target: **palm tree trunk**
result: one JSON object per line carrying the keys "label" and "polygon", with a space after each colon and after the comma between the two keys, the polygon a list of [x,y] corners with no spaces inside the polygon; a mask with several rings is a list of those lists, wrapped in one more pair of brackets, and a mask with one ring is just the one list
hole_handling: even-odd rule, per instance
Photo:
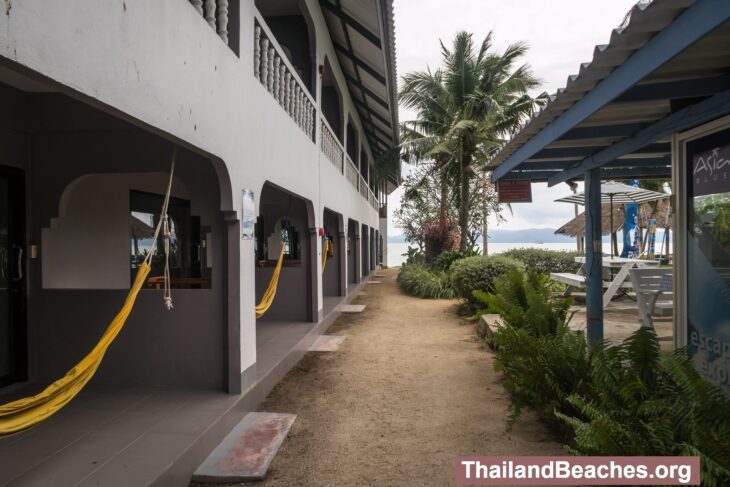
{"label": "palm tree trunk", "polygon": [[459,210],[460,240],[460,244],[459,249],[462,253],[466,251],[468,240],[468,226],[470,209],[469,206],[469,179],[467,171],[471,160],[471,156],[462,153],[462,157],[460,171],[460,196],[461,202]]}
{"label": "palm tree trunk", "polygon": [[439,218],[440,222],[445,222],[448,216],[447,211],[448,207],[447,203],[448,197],[448,180],[445,175],[441,177],[440,184],[440,191],[439,214]]}

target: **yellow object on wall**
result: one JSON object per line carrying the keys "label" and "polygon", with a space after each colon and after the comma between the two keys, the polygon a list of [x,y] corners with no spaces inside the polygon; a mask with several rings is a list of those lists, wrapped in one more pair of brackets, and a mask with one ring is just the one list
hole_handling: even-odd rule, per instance
{"label": "yellow object on wall", "polygon": [[101,339],[88,355],[86,356],[62,378],[56,381],[37,395],[17,400],[4,405],[0,406],[0,436],[15,433],[31,427],[46,419],[64,406],[76,396],[93,376],[100,364],[107,350],[123,327],[134,305],[136,298],[150,271],[150,264],[145,261],[140,267],[132,287],[129,292],[122,308],[105,331]]}
{"label": "yellow object on wall", "polygon": [[284,244],[282,243],[279,257],[270,282],[260,302],[255,308],[256,318],[262,317],[271,306],[275,297],[284,257]]}

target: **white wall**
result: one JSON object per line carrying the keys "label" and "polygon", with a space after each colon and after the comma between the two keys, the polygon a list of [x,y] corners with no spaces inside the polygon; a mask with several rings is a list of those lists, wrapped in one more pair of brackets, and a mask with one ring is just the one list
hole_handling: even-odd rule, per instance
{"label": "white wall", "polygon": [[[43,228],[41,246],[43,287],[47,289],[128,289],[130,285],[130,218],[129,195],[131,190],[159,193],[159,188],[166,186],[168,175],[157,174],[93,174],[79,178],[66,188],[61,200],[59,217],[52,220],[50,228]],[[173,196],[190,200],[188,192],[179,181],[174,181]]]}
{"label": "white wall", "polygon": [[[52,0],[25,0],[13,3],[6,16],[0,14],[0,55],[59,83],[60,90],[111,111],[137,121],[224,161],[232,183],[232,201],[223,196],[222,209],[240,211],[242,189],[252,189],[258,199],[262,186],[268,180],[311,201],[315,209],[316,225],[320,226],[324,206],[377,229],[379,216],[319,151],[318,145],[309,140],[253,75],[253,33],[255,8],[252,0],[241,0],[241,34],[240,59],[226,46],[187,0],[99,0],[84,3],[83,8]],[[241,370],[255,363],[254,270],[253,242],[241,240]],[[361,135],[363,131],[351,101],[317,2],[306,0],[316,27],[317,61],[320,65],[327,54],[344,95],[345,121],[351,115]],[[318,307],[322,308],[320,285]]]}

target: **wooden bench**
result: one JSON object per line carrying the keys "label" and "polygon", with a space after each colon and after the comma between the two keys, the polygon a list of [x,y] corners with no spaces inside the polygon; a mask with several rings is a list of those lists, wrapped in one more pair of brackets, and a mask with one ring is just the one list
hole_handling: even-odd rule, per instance
{"label": "wooden bench", "polygon": [[[580,288],[585,288],[586,276],[584,275],[572,273],[550,273],[550,278],[555,281],[564,283],[570,286]],[[624,289],[633,287],[629,281],[625,281],[619,284],[619,287]],[[608,288],[612,282],[603,280],[603,288]]]}
{"label": "wooden bench", "polygon": [[664,310],[673,308],[673,276],[671,268],[637,268],[630,270],[630,277],[632,285],[636,294],[640,318],[644,327],[653,327],[652,315],[658,309]]}

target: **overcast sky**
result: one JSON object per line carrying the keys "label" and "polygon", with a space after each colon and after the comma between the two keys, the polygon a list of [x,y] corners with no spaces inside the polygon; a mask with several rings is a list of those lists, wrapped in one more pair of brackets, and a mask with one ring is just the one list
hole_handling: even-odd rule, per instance
{"label": "overcast sky", "polygon": [[[479,43],[490,30],[494,30],[493,42],[497,50],[502,51],[510,44],[517,41],[526,41],[531,48],[525,59],[532,67],[534,73],[544,82],[541,91],[552,93],[564,86],[569,75],[577,73],[580,63],[591,61],[595,44],[607,43],[612,29],[619,25],[636,0],[394,0],[397,67],[399,75],[429,67],[435,70],[441,63],[439,38],[449,45],[456,32],[465,30],[474,34],[475,42]],[[507,222],[499,224],[501,228],[517,229],[550,227],[557,228],[575,215],[572,205],[551,202],[571,192],[565,183],[549,189],[545,184],[533,184],[533,204],[512,204],[513,215],[506,211]],[[392,223],[392,210],[398,206],[402,192],[399,188],[389,197],[389,235],[401,234]],[[414,114],[407,110],[400,110],[400,121],[414,119]],[[409,170],[404,166],[404,174]]]}

